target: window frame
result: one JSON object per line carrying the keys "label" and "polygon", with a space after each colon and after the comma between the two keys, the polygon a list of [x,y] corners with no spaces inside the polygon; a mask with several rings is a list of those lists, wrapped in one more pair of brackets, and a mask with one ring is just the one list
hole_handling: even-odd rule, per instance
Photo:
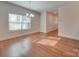
{"label": "window frame", "polygon": [[[24,16],[28,17],[25,15],[12,13],[9,13],[8,15],[8,28],[9,32],[21,31],[25,31],[31,29],[32,22],[31,24],[32,21],[30,16],[29,18],[30,20],[29,25],[30,23],[30,27],[28,26],[27,29],[23,29],[22,27],[23,25],[23,21],[19,22],[21,23],[21,28],[17,30],[10,30],[10,24],[9,23],[10,23],[9,19],[10,21],[10,16],[9,15],[12,14],[17,15],[21,15],[22,16],[21,20],[23,20],[23,16]],[[27,26],[28,24],[29,23],[25,23]],[[14,22],[15,23],[20,23],[18,22]],[[27,20],[27,19],[26,18],[26,20]],[[13,22],[12,22],[12,23],[13,23]]]}

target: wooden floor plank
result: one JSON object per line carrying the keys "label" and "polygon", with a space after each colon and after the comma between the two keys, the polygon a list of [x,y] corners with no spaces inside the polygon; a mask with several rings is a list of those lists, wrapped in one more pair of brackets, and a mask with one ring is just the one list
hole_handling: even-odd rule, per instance
{"label": "wooden floor plank", "polygon": [[29,53],[26,55],[24,56],[31,57],[60,57],[60,56],[64,57],[71,56],[69,57],[76,56],[74,57],[79,56],[79,41],[78,40],[66,38],[57,36],[57,31],[52,31],[48,33],[39,33],[41,32],[33,34],[26,36],[28,35],[26,35],[19,37],[6,40],[2,41],[0,41],[0,56],[3,56],[7,49],[16,43],[17,43],[25,39],[26,40],[31,40],[32,42],[32,47]]}

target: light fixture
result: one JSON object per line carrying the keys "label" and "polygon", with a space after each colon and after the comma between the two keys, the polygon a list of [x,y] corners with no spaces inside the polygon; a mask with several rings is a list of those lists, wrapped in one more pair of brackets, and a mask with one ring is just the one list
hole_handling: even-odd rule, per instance
{"label": "light fixture", "polygon": [[33,17],[31,18],[35,17],[35,15],[31,13],[30,15],[30,13],[26,13],[27,18],[28,17]]}
{"label": "light fixture", "polygon": [[29,15],[27,12],[26,14],[27,18]]}
{"label": "light fixture", "polygon": [[[32,17],[32,18],[36,16],[33,14],[32,13],[30,10],[30,13],[26,13],[27,18],[28,17]],[[31,1],[29,1],[29,8],[31,9]]]}
{"label": "light fixture", "polygon": [[30,17],[34,17],[35,15],[31,13],[30,16]]}

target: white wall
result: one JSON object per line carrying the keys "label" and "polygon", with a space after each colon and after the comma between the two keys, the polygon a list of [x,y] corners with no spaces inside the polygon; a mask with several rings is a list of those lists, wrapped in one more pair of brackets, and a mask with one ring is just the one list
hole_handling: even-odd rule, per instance
{"label": "white wall", "polygon": [[56,21],[57,19],[56,18],[57,16],[50,12],[47,12],[45,11],[41,13],[41,18],[40,27],[40,31],[45,33],[56,30],[57,29],[57,25]]}
{"label": "white wall", "polygon": [[44,10],[41,14],[40,21],[40,32],[42,32],[46,33],[46,12]]}
{"label": "white wall", "polygon": [[[78,39],[79,40],[79,3],[78,2],[76,3],[76,2],[73,2],[73,4],[71,3],[63,7],[59,8],[59,23],[58,24],[59,26],[58,26],[58,29],[59,29],[58,34],[59,36],[69,37],[69,38]],[[77,3],[78,3],[78,4]]]}
{"label": "white wall", "polygon": [[24,14],[28,12],[30,12],[26,9],[21,8],[23,7],[18,7],[18,6],[11,4],[6,3],[8,2],[0,2],[0,41],[3,40],[8,39],[6,38],[11,38],[16,36],[25,35],[23,34],[28,34],[36,32],[39,32],[40,30],[40,14],[36,12],[32,11],[35,16],[32,20],[32,28],[28,30],[22,31],[9,32],[8,25],[8,13],[13,13]]}

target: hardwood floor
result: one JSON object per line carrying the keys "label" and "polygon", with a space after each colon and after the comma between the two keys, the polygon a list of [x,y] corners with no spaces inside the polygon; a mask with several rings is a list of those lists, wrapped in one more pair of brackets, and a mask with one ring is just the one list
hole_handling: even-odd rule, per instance
{"label": "hardwood floor", "polygon": [[75,56],[73,57],[79,56],[79,41],[77,40],[71,39],[60,37],[57,36],[57,31],[53,31],[46,34],[44,33],[36,33],[31,35],[25,36],[27,35],[19,37],[7,40],[3,41],[0,42],[0,56],[4,56],[4,54],[7,50],[9,52],[7,49],[16,43],[17,43],[25,39],[26,40],[31,40],[32,42],[32,46],[28,54],[24,56],[31,57],[58,57],[63,56],[61,57],[66,57],[71,56],[69,57]]}

